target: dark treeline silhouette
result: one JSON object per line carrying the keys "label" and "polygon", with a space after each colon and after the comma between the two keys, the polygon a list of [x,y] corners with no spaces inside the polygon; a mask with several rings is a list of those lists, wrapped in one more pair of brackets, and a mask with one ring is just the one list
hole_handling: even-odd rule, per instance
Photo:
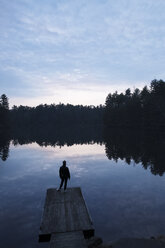
{"label": "dark treeline silhouette", "polygon": [[9,120],[9,105],[7,96],[4,94],[2,94],[0,98],[0,133],[2,133],[5,131],[3,130],[9,128],[10,123]]}
{"label": "dark treeline silhouette", "polygon": [[105,109],[104,120],[105,125],[110,127],[135,127],[150,128],[155,129],[153,128],[165,129],[165,82],[162,80],[153,80],[150,85],[150,89],[146,86],[140,91],[139,89],[135,89],[131,94],[131,89],[127,89],[123,95],[123,93],[119,94],[116,92],[113,94],[109,94],[106,99]]}
{"label": "dark treeline silhouette", "polygon": [[[144,87],[141,91],[136,88],[132,94],[129,88],[124,94],[113,93],[108,95],[105,107],[101,105],[96,107],[92,106],[85,106],[79,105],[75,106],[68,104],[66,105],[62,104],[40,105],[36,107],[21,106],[17,107],[15,106],[9,111],[8,99],[4,93],[0,99],[0,158],[5,161],[9,154],[9,146],[11,141],[14,145],[21,144],[27,144],[35,142],[41,146],[46,146],[50,145],[54,147],[66,145],[70,146],[74,144],[91,144],[96,143],[100,144],[105,143],[107,158],[116,160],[120,159],[124,160],[129,164],[132,160],[136,163],[141,163],[144,168],[149,168],[153,174],[163,175],[165,168],[165,158],[164,153],[165,141],[165,133],[159,131],[164,129],[165,125],[165,82],[161,80],[152,80],[150,88]],[[102,132],[103,128],[103,115],[106,128],[103,136]],[[107,126],[123,127],[110,129]],[[126,127],[133,127],[129,132]]]}
{"label": "dark treeline silhouette", "polygon": [[43,128],[47,129],[52,127],[57,128],[61,127],[80,126],[78,127],[91,126],[102,125],[103,115],[103,106],[96,106],[98,107],[90,106],[84,106],[80,105],[74,106],[70,104],[65,105],[61,104],[56,105],[54,104],[48,105],[46,104],[42,105],[42,104],[36,107],[20,106],[19,107],[13,106],[12,110],[10,110],[11,124],[12,127],[32,127]]}
{"label": "dark treeline silhouette", "polygon": [[42,146],[60,146],[67,145],[80,144],[101,143],[102,141],[101,133],[103,122],[103,106],[101,105],[96,107],[94,106],[84,106],[80,105],[74,106],[70,104],[65,105],[61,104],[56,105],[54,104],[49,105],[45,104],[42,104],[36,107],[21,106],[13,106],[11,110],[9,110],[9,106],[8,99],[6,95],[2,95],[0,101],[0,157],[2,160],[6,160],[9,154],[9,145],[12,140],[13,145],[22,144],[27,144],[35,142]]}
{"label": "dark treeline silhouette", "polygon": [[157,175],[157,174],[161,176],[165,173],[165,132],[156,131],[154,132],[150,130],[147,131],[134,129],[126,129],[122,130],[121,128],[112,128],[110,129],[105,129],[104,132],[105,151],[109,160],[113,159],[117,162],[119,159],[124,160],[128,165],[132,162],[141,163],[144,169],[149,168],[152,174]]}
{"label": "dark treeline silhouette", "polygon": [[165,82],[162,80],[153,80],[150,85],[150,88],[144,87],[142,90],[136,89],[132,92],[129,88],[123,93],[118,94],[117,92],[108,95],[106,99],[105,106],[84,106],[80,105],[74,106],[70,104],[50,104],[52,105],[42,104],[36,107],[21,106],[13,106],[10,111],[7,97],[3,94],[0,100],[0,131],[5,126],[10,126],[13,131],[17,127],[28,127],[43,128],[48,129],[52,127],[59,128],[78,126],[80,127],[102,125],[104,120],[104,125],[111,127],[125,127],[158,128],[165,129]]}

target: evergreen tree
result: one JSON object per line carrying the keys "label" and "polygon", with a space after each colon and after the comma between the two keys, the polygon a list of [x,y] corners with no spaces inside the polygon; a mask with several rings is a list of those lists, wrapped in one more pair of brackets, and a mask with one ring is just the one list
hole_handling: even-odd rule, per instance
{"label": "evergreen tree", "polygon": [[9,110],[9,105],[7,96],[4,94],[2,94],[0,99],[0,103],[2,107],[3,108],[7,110]]}
{"label": "evergreen tree", "polygon": [[0,98],[0,131],[5,128],[9,127],[9,105],[7,96],[4,94],[2,94]]}

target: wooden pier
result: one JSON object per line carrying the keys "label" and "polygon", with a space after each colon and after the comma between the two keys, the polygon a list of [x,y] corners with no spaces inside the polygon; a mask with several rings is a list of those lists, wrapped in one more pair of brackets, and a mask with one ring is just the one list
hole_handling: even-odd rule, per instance
{"label": "wooden pier", "polygon": [[78,187],[76,188],[68,188],[67,191],[68,192],[58,191],[55,189],[48,189],[47,192],[44,209],[42,220],[40,228],[39,238],[39,242],[50,242],[50,248],[67,248],[72,247],[72,248],[76,247],[83,248],[87,247],[86,245],[85,238],[89,238],[94,236],[94,229],[93,224],[88,212],[87,207],[80,188]]}

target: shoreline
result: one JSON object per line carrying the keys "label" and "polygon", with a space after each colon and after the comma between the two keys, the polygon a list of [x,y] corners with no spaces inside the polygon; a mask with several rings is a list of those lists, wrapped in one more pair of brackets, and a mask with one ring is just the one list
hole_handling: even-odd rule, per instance
{"label": "shoreline", "polygon": [[87,240],[87,247],[90,248],[165,248],[165,235],[161,235],[156,237],[153,236],[149,238],[122,238],[118,240],[106,243],[104,243],[102,239],[99,237],[95,237],[95,236]]}

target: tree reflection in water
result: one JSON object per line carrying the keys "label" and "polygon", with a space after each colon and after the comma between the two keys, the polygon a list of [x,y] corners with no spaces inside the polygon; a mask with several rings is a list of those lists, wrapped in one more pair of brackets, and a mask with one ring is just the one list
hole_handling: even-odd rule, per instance
{"label": "tree reflection in water", "polygon": [[9,155],[9,151],[10,141],[9,133],[6,131],[2,133],[0,133],[0,158],[4,161],[6,161]]}
{"label": "tree reflection in water", "polygon": [[114,159],[117,163],[118,159],[124,160],[128,164],[130,164],[132,160],[136,163],[141,163],[144,169],[149,168],[152,174],[157,175],[158,173],[161,177],[164,174],[165,170],[165,134],[161,132],[155,131],[143,130],[113,129],[107,129],[109,130],[104,130],[104,134],[105,150],[107,156],[110,160]]}
{"label": "tree reflection in water", "polygon": [[152,174],[162,176],[165,171],[165,133],[160,132],[156,131],[145,131],[134,129],[135,130],[123,129],[103,129],[100,127],[84,127],[74,126],[76,127],[56,128],[53,127],[48,129],[44,128],[27,128],[17,129],[10,133],[7,131],[0,134],[0,158],[4,161],[8,158],[9,154],[9,150],[10,140],[14,145],[21,144],[19,145],[29,144],[35,142],[41,146],[65,146],[63,145],[71,146],[75,144],[91,144],[96,143],[101,145],[105,143],[105,152],[108,159],[118,161],[118,159],[124,160],[129,165],[133,160],[136,164],[141,163],[144,169],[149,168]]}

